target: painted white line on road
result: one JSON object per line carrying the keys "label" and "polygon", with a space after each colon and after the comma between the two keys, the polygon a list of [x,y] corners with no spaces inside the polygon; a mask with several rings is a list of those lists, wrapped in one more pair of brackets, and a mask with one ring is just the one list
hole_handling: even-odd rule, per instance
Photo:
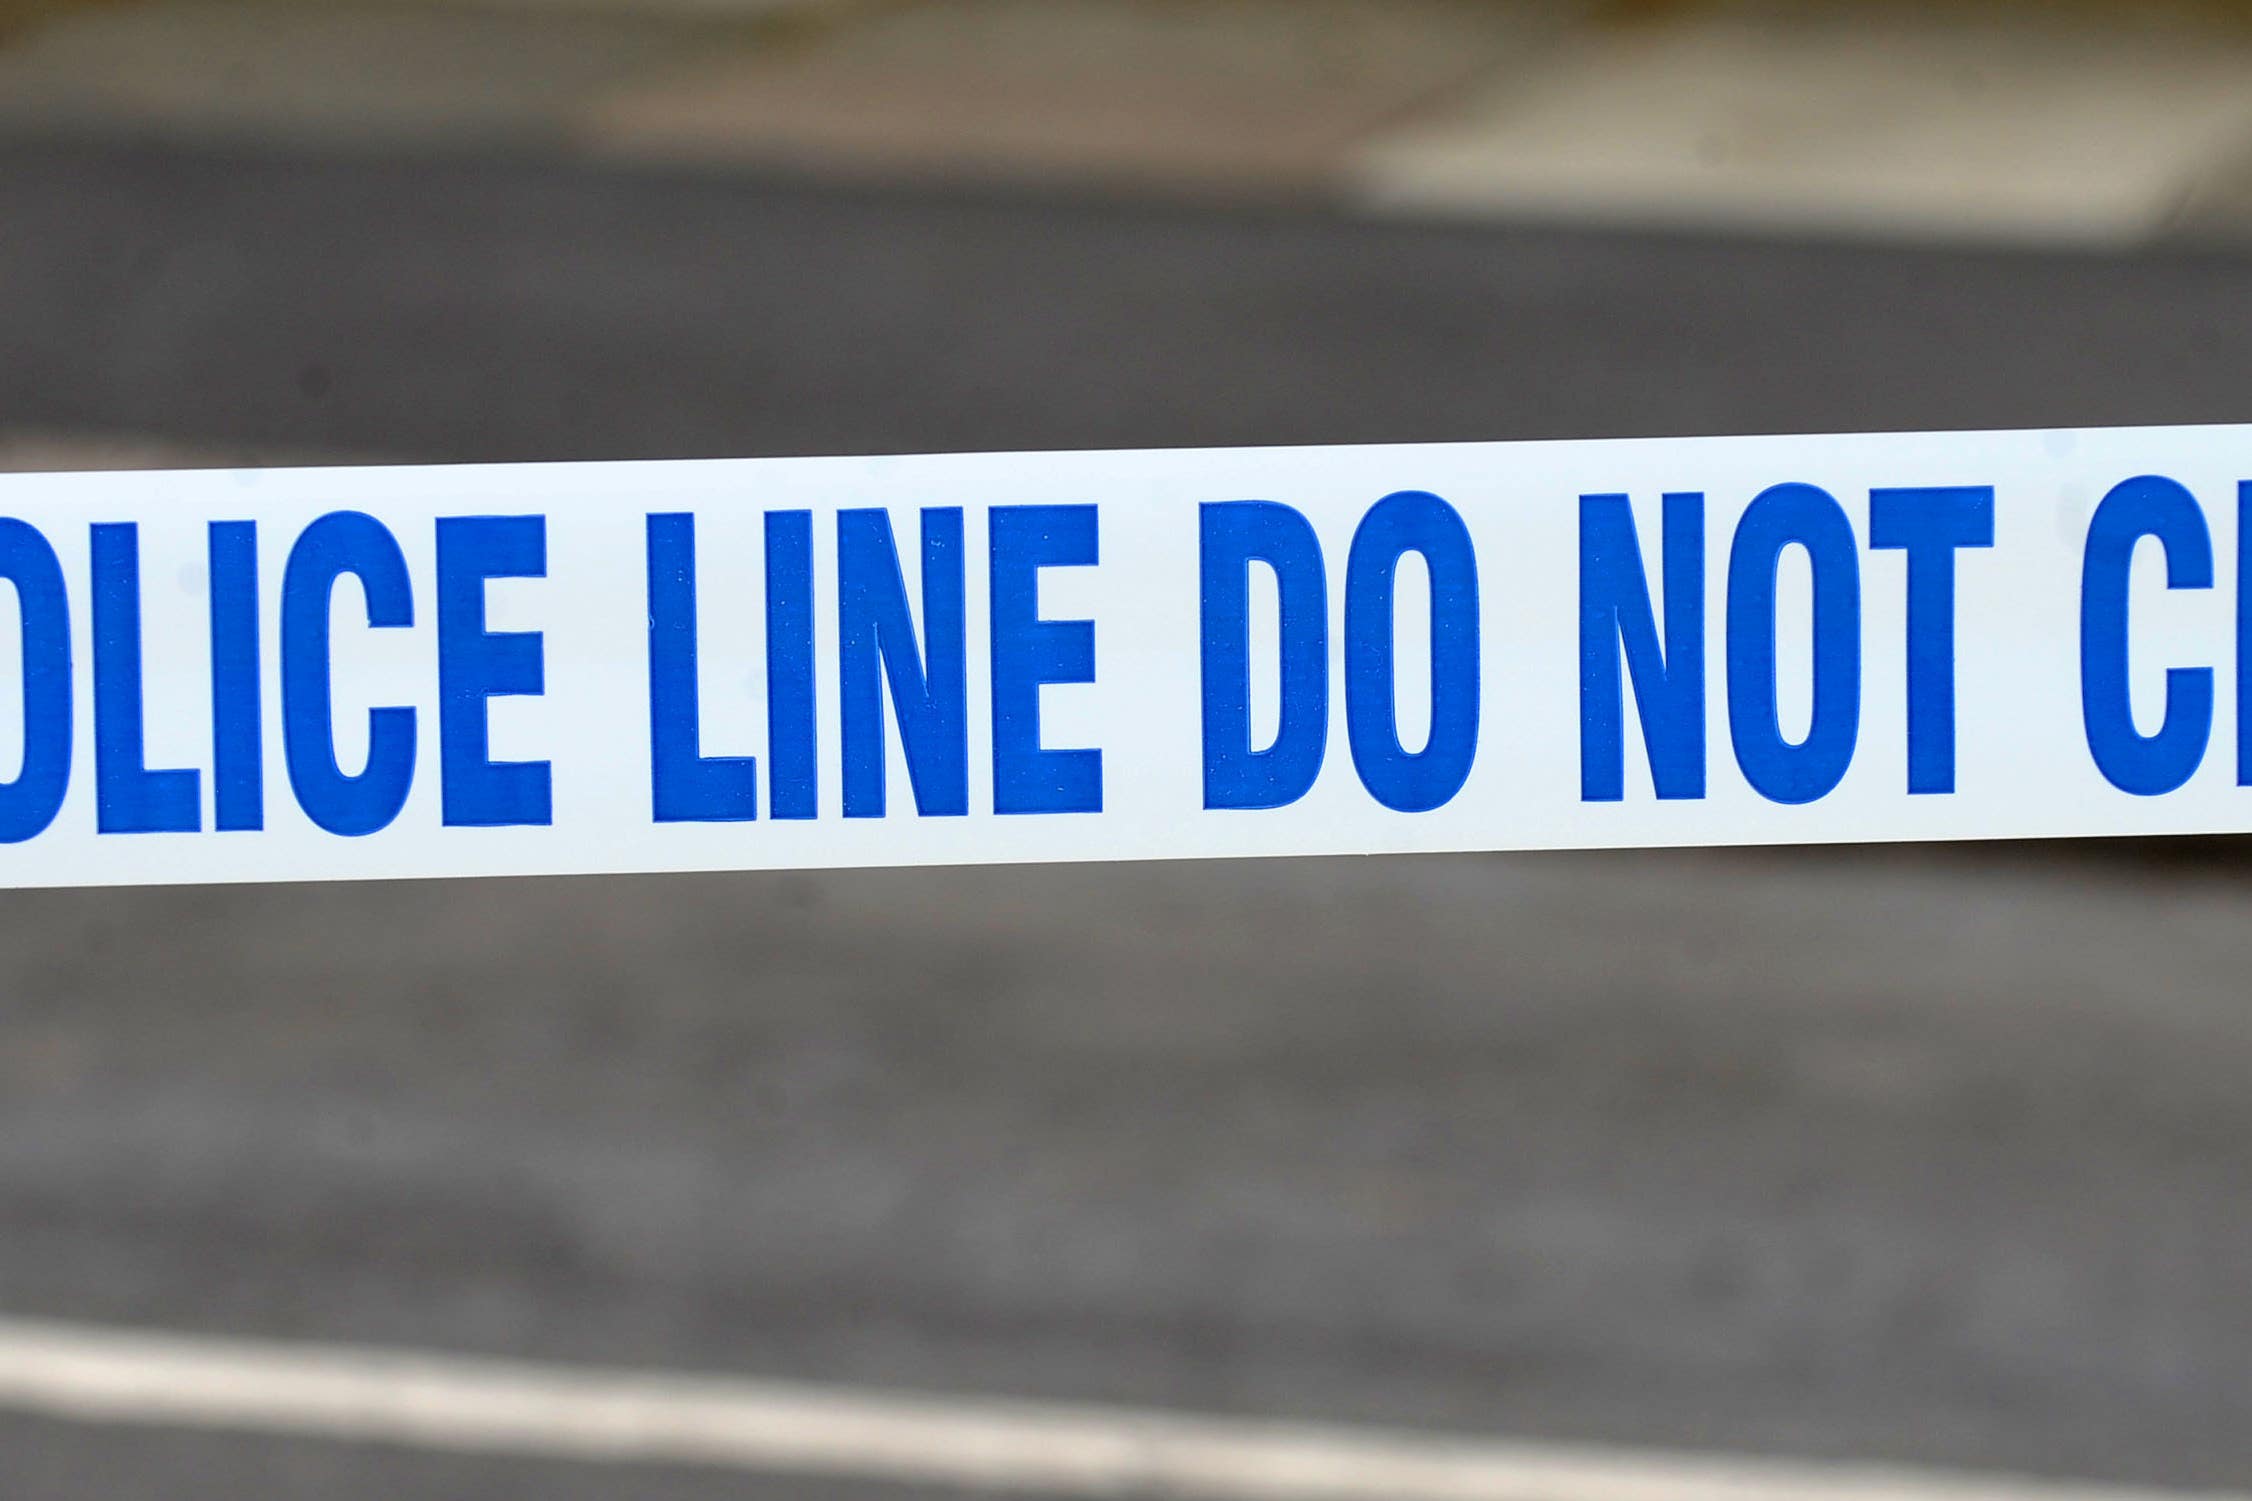
{"label": "painted white line on road", "polygon": [[545,1366],[444,1354],[274,1343],[0,1318],[0,1408],[75,1421],[225,1430],[539,1458],[688,1465],[1087,1497],[1157,1496],[1225,1501],[2181,1501],[2185,1494],[1892,1468],[1656,1453],[1189,1416],[1128,1409],[903,1394],[743,1379]]}
{"label": "painted white line on road", "polygon": [[1372,208],[1620,222],[2114,245],[2139,243],[2162,231],[2252,141],[2252,52],[2238,33],[2117,18],[2061,17],[2042,10],[1884,13],[1799,7],[1787,17],[1696,8],[1641,26],[1589,29],[1530,78],[1513,73],[1450,110],[1411,118],[1364,146],[1355,168],[1358,188]]}
{"label": "painted white line on road", "polygon": [[27,430],[0,426],[0,474],[102,471],[145,471],[178,469],[308,467],[379,462],[376,456],[341,454],[331,450],[190,442],[139,434]]}

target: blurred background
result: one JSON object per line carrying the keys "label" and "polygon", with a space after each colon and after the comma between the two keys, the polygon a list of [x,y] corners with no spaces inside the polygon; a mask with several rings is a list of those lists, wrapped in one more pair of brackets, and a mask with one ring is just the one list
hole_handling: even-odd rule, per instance
{"label": "blurred background", "polygon": [[[2252,934],[2238,858],[2175,845],[1370,860],[6,895],[0,922],[0,1493],[12,1498],[960,1497],[981,1492],[906,1472],[485,1453],[324,1432],[63,1417],[12,1394],[23,1328],[242,1338],[917,1393],[1326,1424],[1656,1465],[1642,1491],[1564,1465],[1445,1494],[1559,1501],[1806,1495],[1932,1501],[2252,1492]],[[2233,3],[1551,0],[0,0],[0,462],[13,469],[1416,440],[2246,420],[2252,403],[2252,7]],[[1224,1497],[1383,1494],[1340,1464]],[[1730,1492],[1679,1454],[1786,1478]],[[1069,1494],[1206,1494],[1117,1476]]]}

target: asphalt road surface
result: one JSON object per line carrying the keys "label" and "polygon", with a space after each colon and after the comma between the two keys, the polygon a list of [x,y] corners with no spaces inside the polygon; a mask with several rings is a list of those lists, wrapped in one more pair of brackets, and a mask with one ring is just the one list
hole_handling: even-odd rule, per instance
{"label": "asphalt road surface", "polygon": [[[2252,1486],[2252,928],[2234,872],[2008,852],[1480,858],[13,895],[0,902],[0,1311],[113,1324],[1714,1451],[1862,1458],[2181,1484]],[[2240,419],[2251,402],[2252,262],[2214,254],[2124,260],[1363,224],[1303,215],[872,191],[526,164],[289,159],[28,145],[0,149],[0,429],[133,433],[210,444],[472,459],[1578,435]],[[905,1497],[911,1490],[2,1419],[0,1477],[10,1497]]]}
{"label": "asphalt road surface", "polygon": [[1355,224],[1310,216],[856,192],[705,177],[461,163],[328,162],[0,146],[0,410],[7,425],[130,431],[483,460],[1859,430],[2242,420],[2252,402],[2252,279],[2241,256],[2183,254],[2146,261]]}

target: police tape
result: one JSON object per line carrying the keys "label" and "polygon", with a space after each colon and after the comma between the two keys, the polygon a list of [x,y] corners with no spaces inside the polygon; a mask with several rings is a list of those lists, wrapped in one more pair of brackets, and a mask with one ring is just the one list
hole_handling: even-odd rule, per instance
{"label": "police tape", "polygon": [[2217,832],[2252,828],[2252,427],[12,476],[0,490],[0,884],[20,886]]}

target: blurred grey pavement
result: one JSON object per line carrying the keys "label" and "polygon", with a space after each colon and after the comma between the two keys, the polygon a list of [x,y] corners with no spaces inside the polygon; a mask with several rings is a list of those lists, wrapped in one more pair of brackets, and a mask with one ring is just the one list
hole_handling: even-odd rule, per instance
{"label": "blurred grey pavement", "polygon": [[[2237,866],[2016,849],[1436,859],[9,895],[0,905],[0,1314],[213,1332],[1703,1451],[1879,1460],[2215,1488],[2252,1488],[2252,934]],[[153,70],[174,103],[66,121],[69,69],[54,61],[0,151],[0,461],[16,467],[351,458],[513,459],[2242,420],[2251,394],[2252,263],[2175,237],[2177,190],[2230,152],[2137,155],[2098,218],[1942,236],[1902,209],[1883,243],[1772,233],[1631,232],[1563,212],[1336,213],[1338,177],[1231,206],[1212,187],[1129,195],[1116,176],[948,176],[739,149],[670,154],[614,143],[737,98],[709,26],[758,46],[812,47],[830,32],[672,14],[675,53],[620,43],[634,76],[492,91],[484,126],[371,131],[384,92],[285,130],[262,102],[197,125],[213,93]],[[11,1497],[905,1496],[916,1488],[432,1454],[296,1439],[75,1425],[0,1418],[0,1491]],[[179,7],[83,11],[0,58],[78,56]],[[397,12],[429,28],[659,23],[529,0],[513,10]],[[1228,165],[1342,160],[1273,111]],[[242,52],[344,15],[325,6],[197,34]],[[601,135],[553,131],[554,103],[599,85]],[[588,79],[591,43],[522,58]],[[650,58],[707,80],[702,94],[653,89]],[[865,63],[827,60],[790,118]],[[984,115],[962,123],[992,159],[1016,137]],[[1384,56],[1393,81],[1434,65],[1406,42]],[[1521,44],[1459,45],[1484,77]]]}
{"label": "blurred grey pavement", "polygon": [[2173,248],[2134,255],[1889,246],[1768,238],[1358,221],[1302,207],[1229,210],[1052,191],[884,189],[716,170],[595,168],[537,158],[361,157],[197,146],[0,145],[0,284],[26,290],[0,307],[0,428],[440,460],[522,460],[1164,445],[1354,442],[2237,421],[2252,401],[2239,330],[2252,325],[2252,280],[2238,254]]}
{"label": "blurred grey pavement", "polygon": [[[555,1358],[1715,1449],[1866,1457],[2213,1484],[2244,1479],[2252,1392],[2252,1116],[2242,1086],[2252,1052],[2241,978],[2252,958],[2237,880],[1810,856],[1623,855],[17,895],[0,921],[9,1002],[0,1066],[0,1285],[11,1313]],[[99,1475],[99,1452],[54,1474]]]}

